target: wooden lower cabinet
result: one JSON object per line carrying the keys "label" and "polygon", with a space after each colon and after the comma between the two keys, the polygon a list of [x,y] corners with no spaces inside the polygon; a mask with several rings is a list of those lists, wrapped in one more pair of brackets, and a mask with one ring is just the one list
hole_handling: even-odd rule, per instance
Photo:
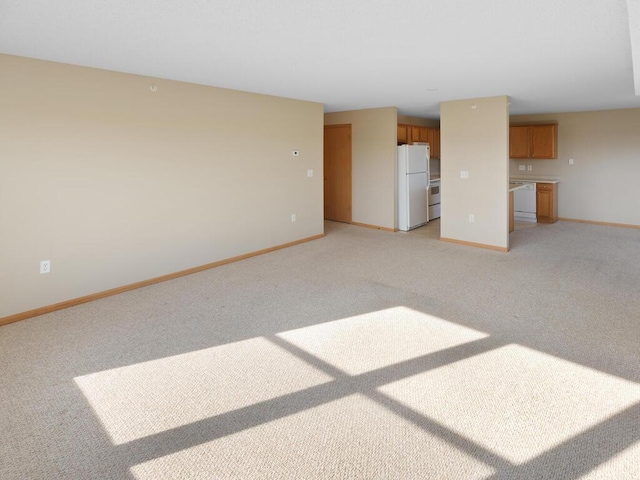
{"label": "wooden lower cabinet", "polygon": [[509,233],[513,232],[515,228],[514,221],[514,193],[512,190],[509,194]]}
{"label": "wooden lower cabinet", "polygon": [[540,223],[555,223],[558,218],[558,183],[537,183],[536,186],[537,194],[536,209],[537,221]]}

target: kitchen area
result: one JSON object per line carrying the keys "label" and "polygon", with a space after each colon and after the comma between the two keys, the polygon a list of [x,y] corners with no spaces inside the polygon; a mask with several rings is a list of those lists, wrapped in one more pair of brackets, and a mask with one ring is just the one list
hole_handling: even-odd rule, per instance
{"label": "kitchen area", "polygon": [[[516,222],[547,223],[555,223],[558,219],[558,184],[561,180],[556,176],[535,176],[531,174],[522,174],[518,176],[510,175],[508,192],[509,196],[509,233],[514,231]],[[518,162],[518,172],[532,172],[533,168],[532,160],[550,160],[557,159],[557,138],[558,126],[555,122],[550,124],[511,125],[509,129],[509,158]]]}
{"label": "kitchen area", "polygon": [[509,183],[509,233],[513,232],[515,229],[516,222],[543,223],[555,223],[558,218],[558,184],[560,180],[556,178],[533,178],[511,177]]}
{"label": "kitchen area", "polygon": [[[555,223],[558,219],[558,192],[559,176],[532,175],[533,164],[525,164],[533,160],[548,160],[557,158],[557,123],[537,125],[514,125],[509,127],[509,158],[513,161],[526,161],[517,165],[520,175],[510,175],[508,188],[509,202],[509,234],[517,228],[526,228],[539,223]],[[411,226],[407,225],[402,230],[414,228],[440,217],[441,210],[440,197],[441,188],[440,169],[440,128],[424,127],[398,124],[398,146],[417,145],[427,145],[426,186],[426,222],[422,221]]]}
{"label": "kitchen area", "polygon": [[440,129],[436,127],[430,127],[418,125],[398,124],[398,195],[399,230],[406,231],[420,227],[440,217]]}
{"label": "kitchen area", "polygon": [[[431,191],[440,193],[440,213],[446,219],[436,217],[431,208],[432,229],[446,236],[476,244],[505,247],[508,237],[509,189],[510,180],[536,184],[535,199],[540,193],[540,206],[536,205],[536,214],[543,208],[548,210],[547,218],[610,225],[639,226],[635,181],[640,174],[637,154],[639,147],[640,109],[606,111],[504,116],[504,105],[499,105],[500,112],[489,111],[490,99],[475,99],[462,103],[455,114],[436,119],[400,115],[393,107],[326,114],[327,124],[353,124],[353,223],[390,231],[397,230],[397,174],[388,167],[397,160],[397,145],[412,143],[417,132],[419,141],[434,134],[430,158],[430,184],[440,179],[440,187]],[[610,189],[604,202],[591,194],[604,180],[617,187]],[[472,138],[449,126],[465,124],[464,132],[475,132]],[[516,220],[516,232],[522,226],[546,224]],[[467,179],[460,179],[461,171],[470,171]],[[534,137],[533,153],[530,148],[529,137]],[[475,214],[475,224],[470,221],[469,214]],[[384,132],[384,135],[370,135],[374,131]],[[493,162],[496,156],[507,161]],[[539,185],[558,181],[558,185]],[[498,170],[500,179],[491,173]],[[474,118],[464,116],[465,111]]]}

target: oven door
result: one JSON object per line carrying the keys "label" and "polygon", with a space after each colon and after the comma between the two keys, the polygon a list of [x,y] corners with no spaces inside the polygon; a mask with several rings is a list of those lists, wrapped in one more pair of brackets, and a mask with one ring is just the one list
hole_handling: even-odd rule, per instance
{"label": "oven door", "polygon": [[437,182],[432,182],[430,185],[428,199],[428,205],[430,206],[438,204],[440,204],[440,183],[439,181]]}

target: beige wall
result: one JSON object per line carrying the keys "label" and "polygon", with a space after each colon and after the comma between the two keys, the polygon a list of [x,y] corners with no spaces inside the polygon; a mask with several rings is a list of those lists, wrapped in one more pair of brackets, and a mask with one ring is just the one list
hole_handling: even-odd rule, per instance
{"label": "beige wall", "polygon": [[[442,183],[441,206],[441,237],[459,241],[469,242],[499,248],[508,248],[508,127],[509,123],[508,96],[445,102],[441,103],[441,179]],[[461,179],[459,173],[464,170],[469,172],[469,179]],[[475,223],[469,223],[469,214],[475,215]]]}
{"label": "beige wall", "polygon": [[[323,233],[322,170],[323,105],[319,104],[8,56],[0,55],[0,296],[0,317],[18,313]],[[51,259],[51,274],[39,275],[39,261]],[[307,168],[315,170],[314,178],[306,178]],[[297,214],[297,223],[290,222],[292,212]],[[300,157],[291,157],[294,149],[300,150]],[[150,84],[157,84],[157,92],[150,91]]]}
{"label": "beige wall", "polygon": [[397,109],[393,107],[329,113],[324,116],[326,125],[345,124],[352,124],[352,221],[378,227],[397,228]]}
{"label": "beige wall", "polygon": [[[518,171],[518,165],[532,165],[533,171],[529,173],[534,176],[546,175],[559,176],[561,181],[558,192],[559,201],[558,208],[560,217],[583,220],[640,225],[640,189],[637,184],[640,177],[640,109],[615,110],[521,116],[511,116],[511,124],[558,122],[558,160],[510,160],[510,175],[522,176],[525,172]],[[574,158],[574,166],[567,164],[570,158]]]}

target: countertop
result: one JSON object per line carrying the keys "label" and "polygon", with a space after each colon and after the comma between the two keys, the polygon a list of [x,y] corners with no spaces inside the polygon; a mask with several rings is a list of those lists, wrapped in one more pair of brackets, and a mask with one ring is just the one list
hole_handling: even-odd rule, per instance
{"label": "countertop", "polygon": [[[509,176],[509,183],[519,182],[540,183],[559,183],[562,181],[556,176]],[[430,174],[430,180],[440,180],[440,174]]]}
{"label": "countertop", "polygon": [[509,176],[509,183],[518,182],[543,183],[560,183],[559,177],[555,176]]}
{"label": "countertop", "polygon": [[[509,188],[508,192],[512,192],[525,186],[525,184],[519,183],[517,184],[509,182]],[[532,181],[531,183],[533,183]]]}

